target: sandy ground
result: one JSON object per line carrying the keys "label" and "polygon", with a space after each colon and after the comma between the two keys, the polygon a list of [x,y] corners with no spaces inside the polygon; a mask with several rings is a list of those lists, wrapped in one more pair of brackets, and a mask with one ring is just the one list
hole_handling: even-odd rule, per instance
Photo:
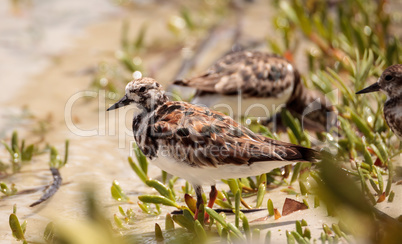
{"label": "sandy ground", "polygon": [[[85,34],[73,41],[71,47],[54,57],[52,63],[42,72],[31,77],[2,106],[8,109],[9,113],[14,113],[25,106],[38,118],[52,117],[52,129],[46,136],[46,141],[57,147],[63,153],[64,139],[70,139],[70,154],[69,163],[61,171],[65,183],[51,200],[34,208],[27,207],[42,195],[42,191],[5,198],[0,201],[0,235],[1,243],[12,243],[14,239],[8,226],[8,217],[12,210],[13,203],[18,205],[17,214],[21,220],[28,220],[27,235],[28,240],[39,240],[45,225],[51,220],[64,218],[79,219],[84,216],[81,191],[87,184],[93,185],[98,191],[100,204],[104,207],[106,216],[112,218],[113,214],[118,212],[117,203],[111,198],[110,189],[112,181],[116,179],[135,203],[137,196],[149,191],[131,170],[127,162],[132,138],[130,121],[132,112],[130,109],[121,109],[115,113],[104,113],[109,105],[101,95],[89,99],[79,98],[82,94],[90,95],[93,93],[86,93],[92,80],[92,74],[85,74],[85,70],[96,68],[100,60],[112,61],[115,51],[119,49],[122,20],[126,18],[132,23],[140,23],[150,20],[148,11],[135,11],[130,14],[126,13],[92,24],[85,29]],[[254,223],[253,226],[264,229],[262,235],[270,228],[274,242],[286,242],[285,230],[294,230],[294,221],[304,218],[308,222],[314,238],[318,239],[322,224],[338,223],[337,219],[327,217],[324,207],[295,213],[275,221],[271,218]],[[5,180],[16,183],[19,190],[42,186],[51,182],[51,176],[48,170],[48,159],[46,155],[35,158],[31,164],[24,167],[23,171]],[[148,38],[170,38],[165,28],[166,20],[174,9],[168,5],[163,5],[157,8],[152,8],[152,15],[159,18],[153,18]],[[251,17],[244,23],[246,32],[252,32],[257,39],[269,34],[269,27],[256,25],[260,20],[258,15],[270,20],[271,16],[262,14],[265,10],[259,6],[248,9],[247,15]],[[139,225],[134,227],[133,232],[140,233],[152,231],[155,221],[164,226],[164,214],[156,217],[139,214],[138,206],[123,204],[123,208],[130,207],[135,209],[140,219]],[[171,80],[180,65],[180,56],[172,60],[154,75],[165,85]],[[213,48],[212,54],[205,57],[194,72],[202,70],[219,56],[219,51],[225,50],[225,40],[219,45]],[[267,193],[265,199],[271,198],[276,206],[281,207],[287,196],[302,201],[301,197],[290,196],[277,189]],[[399,206],[385,203],[379,204],[380,208],[394,216],[398,216]],[[23,129],[30,122],[7,128],[8,136],[13,129],[21,129],[25,135],[30,135],[29,130]],[[401,202],[402,186],[398,185],[393,188],[397,193],[394,202]],[[266,216],[266,211],[249,215],[250,221]],[[158,56],[144,56],[144,62],[152,63],[159,60]],[[160,177],[160,170],[151,166],[150,177]],[[137,33],[141,25],[132,24],[132,33]],[[174,209],[164,208],[162,212],[166,213]],[[313,207],[313,197],[307,199]],[[30,140],[36,140],[36,137],[30,136]],[[1,156],[7,155],[3,151]],[[69,123],[70,117],[73,124]]]}

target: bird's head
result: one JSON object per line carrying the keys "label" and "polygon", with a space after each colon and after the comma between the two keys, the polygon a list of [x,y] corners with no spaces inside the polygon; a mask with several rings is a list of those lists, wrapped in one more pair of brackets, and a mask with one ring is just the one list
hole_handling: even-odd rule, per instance
{"label": "bird's head", "polygon": [[398,64],[390,66],[388,68],[384,70],[384,71],[380,77],[377,82],[370,86],[365,88],[362,90],[356,93],[357,94],[369,93],[371,92],[382,91],[386,93],[389,98],[399,97],[402,96],[402,64]]}
{"label": "bird's head", "polygon": [[150,111],[154,110],[158,106],[162,104],[168,100],[160,84],[152,78],[145,77],[143,78],[135,79],[127,84],[125,91],[125,95],[117,102],[106,110],[108,111],[132,104],[143,110]]}

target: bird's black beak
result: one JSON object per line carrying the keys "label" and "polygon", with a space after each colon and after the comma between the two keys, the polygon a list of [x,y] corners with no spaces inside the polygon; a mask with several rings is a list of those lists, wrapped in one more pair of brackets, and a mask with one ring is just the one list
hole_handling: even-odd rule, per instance
{"label": "bird's black beak", "polygon": [[366,93],[375,92],[380,90],[380,86],[378,82],[377,82],[373,84],[372,85],[365,88],[355,93],[358,94],[362,94]]}
{"label": "bird's black beak", "polygon": [[128,99],[128,98],[126,95],[117,102],[106,110],[108,111],[112,110],[129,105],[132,101],[133,100]]}

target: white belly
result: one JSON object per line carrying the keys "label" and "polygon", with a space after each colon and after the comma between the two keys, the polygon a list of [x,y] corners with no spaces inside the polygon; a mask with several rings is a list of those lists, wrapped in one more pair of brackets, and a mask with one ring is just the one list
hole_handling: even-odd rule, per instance
{"label": "white belly", "polygon": [[250,176],[254,176],[269,172],[274,169],[280,167],[293,163],[288,161],[273,161],[255,162],[249,166],[247,165],[237,165],[231,164],[225,165],[221,165],[217,167],[193,167],[183,162],[179,162],[172,158],[161,156],[157,156],[159,157],[151,161],[152,163],[170,174],[177,176],[186,180],[192,184],[201,185],[213,185],[217,181],[223,179],[238,178],[242,178]]}
{"label": "white belly", "polygon": [[243,98],[238,95],[229,96],[217,94],[212,94],[204,95],[200,97],[198,96],[193,99],[191,103],[206,106],[211,108],[211,109],[220,111],[226,114],[231,117],[237,117],[242,116],[252,118],[252,117],[269,118],[276,114],[280,112],[283,107],[285,106],[291,95],[293,90],[293,86],[290,86],[288,89],[284,90],[281,96],[277,98],[273,97],[261,98]]}

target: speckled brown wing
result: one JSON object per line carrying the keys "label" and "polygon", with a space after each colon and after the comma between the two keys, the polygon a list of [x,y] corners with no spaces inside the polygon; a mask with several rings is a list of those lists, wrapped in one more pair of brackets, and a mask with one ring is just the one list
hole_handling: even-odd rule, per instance
{"label": "speckled brown wing", "polygon": [[238,94],[240,90],[244,97],[275,97],[282,94],[281,92],[292,85],[295,79],[295,71],[292,65],[284,58],[274,55],[256,51],[240,51],[225,56],[219,60],[203,74],[186,80],[177,81],[173,84],[196,88],[200,91],[228,95]]}
{"label": "speckled brown wing", "polygon": [[398,138],[402,140],[402,115],[398,112],[402,111],[402,97],[398,97],[389,99],[385,102],[384,109],[384,113],[386,121],[388,125]]}
{"label": "speckled brown wing", "polygon": [[190,165],[197,167],[210,166],[214,167],[224,164],[251,164],[258,161],[314,161],[313,156],[317,153],[313,150],[290,144],[277,141],[261,136],[256,135],[248,129],[240,125],[229,117],[221,113],[213,111],[203,107],[181,102],[168,102],[155,111],[149,122],[146,131],[147,147],[154,145],[159,147],[149,151],[158,151],[159,154],[172,157],[179,161],[183,161]]}

